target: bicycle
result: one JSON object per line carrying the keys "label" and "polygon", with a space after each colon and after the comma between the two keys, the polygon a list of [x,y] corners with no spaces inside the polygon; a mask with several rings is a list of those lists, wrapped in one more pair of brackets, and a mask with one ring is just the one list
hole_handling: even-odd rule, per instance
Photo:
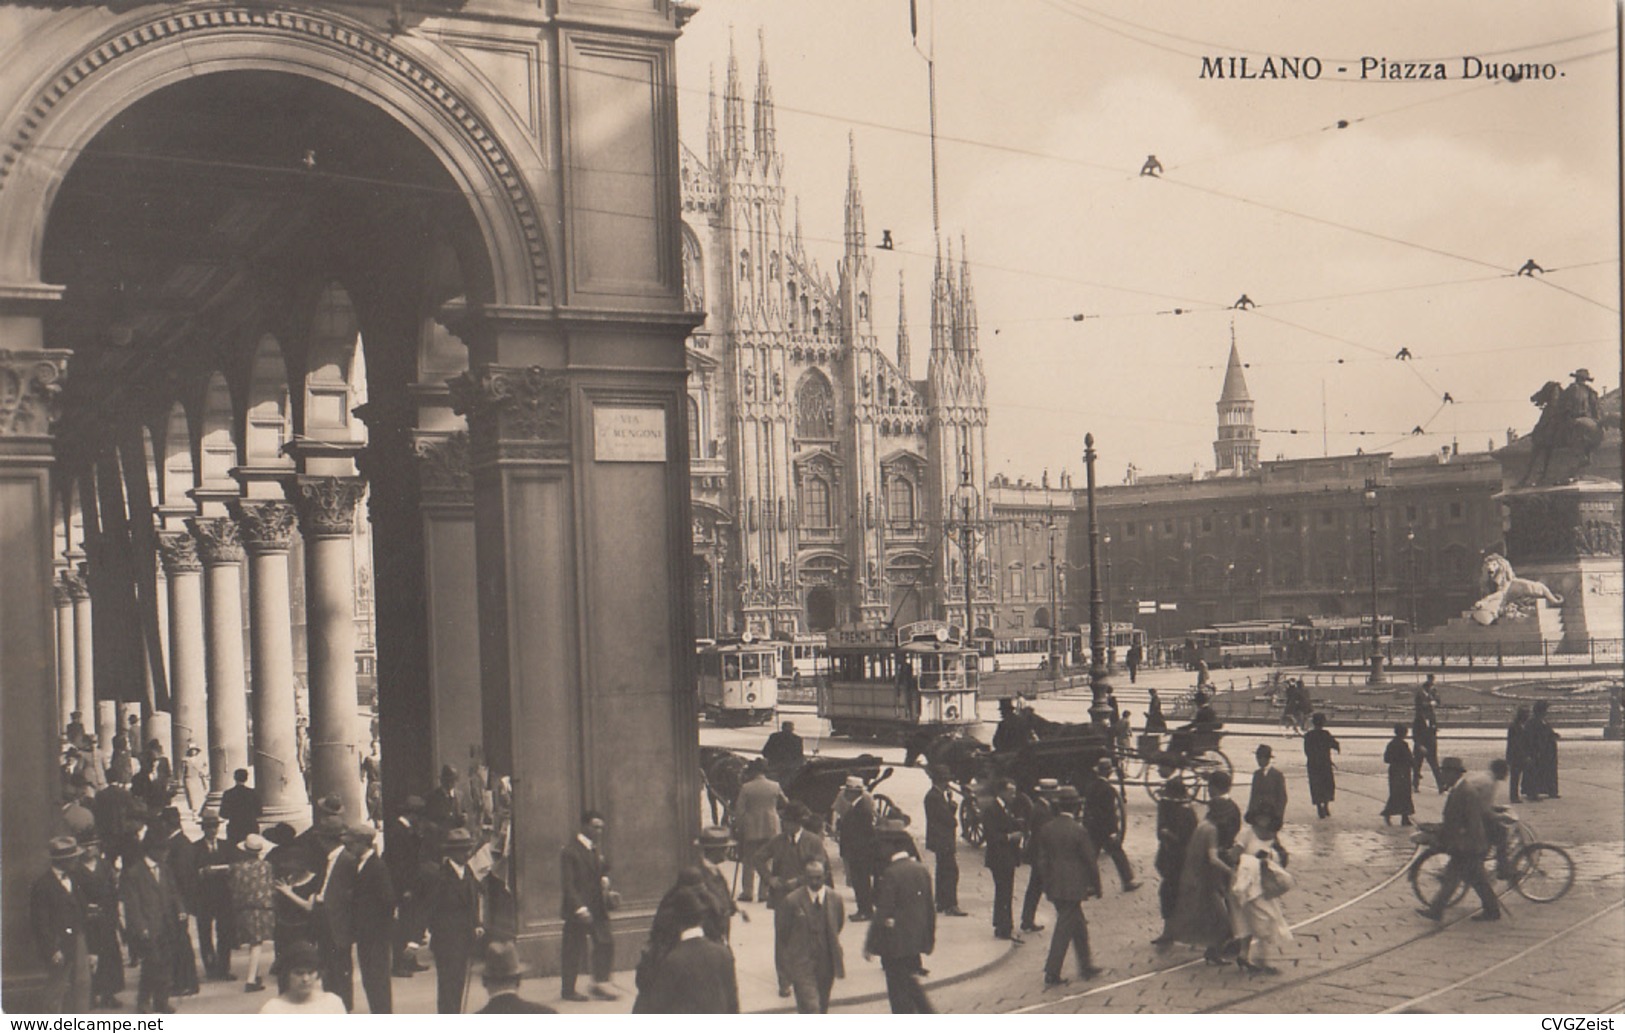
{"label": "bicycle", "polygon": [[[1534,829],[1507,808],[1497,807],[1497,818],[1505,833],[1507,862],[1502,876],[1521,897],[1536,903],[1554,902],[1564,896],[1573,885],[1575,875],[1573,859],[1564,848],[1540,840]],[[1425,822],[1411,839],[1425,848],[1412,863],[1408,877],[1415,896],[1425,906],[1432,907],[1448,862],[1448,853],[1437,843],[1438,824]],[[1449,900],[1442,902],[1444,907],[1463,899],[1469,887],[1461,881]],[[1495,860],[1496,850],[1493,844],[1486,856],[1487,860]]]}

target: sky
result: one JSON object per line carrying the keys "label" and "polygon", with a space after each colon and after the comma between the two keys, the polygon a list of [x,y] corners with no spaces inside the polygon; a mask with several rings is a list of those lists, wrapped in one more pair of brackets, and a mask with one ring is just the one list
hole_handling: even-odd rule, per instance
{"label": "sky", "polygon": [[[1245,362],[1265,459],[1386,450],[1402,455],[1503,445],[1508,427],[1527,432],[1538,415],[1527,396],[1584,365],[1604,390],[1621,382],[1616,6],[1608,0],[1529,4],[1523,0],[1364,0],[1360,3],[1237,0],[917,0],[918,47],[911,38],[909,0],[703,0],[677,45],[681,137],[703,156],[709,75],[722,89],[731,39],[751,98],[762,39],[771,78],[787,193],[800,199],[804,243],[832,278],[839,253],[850,134],[856,154],[871,245],[890,228],[898,250],[875,251],[876,325],[884,348],[895,343],[893,283],[904,272],[912,340],[926,340],[933,245],[927,52],[936,66],[938,197],[943,238],[969,250],[988,383],[990,471],[1037,480],[1043,471],[1080,473],[1084,432],[1095,434],[1102,483],[1117,483],[1131,461],[1144,474],[1212,468],[1215,409],[1232,334]],[[1203,78],[1202,57],[1249,57],[1249,72],[1279,55],[1320,59],[1317,80]],[[1540,65],[1539,75],[1518,80],[1463,77],[1466,60]],[[1395,78],[1361,77],[1361,57],[1401,63]],[[1426,61],[1443,61],[1447,79],[1397,78],[1414,73]],[[1158,178],[1137,175],[1149,153],[1165,168]],[[926,348],[915,345],[913,375],[924,377]],[[1512,275],[1531,257],[1545,274]],[[1245,293],[1256,308],[1230,308]]]}

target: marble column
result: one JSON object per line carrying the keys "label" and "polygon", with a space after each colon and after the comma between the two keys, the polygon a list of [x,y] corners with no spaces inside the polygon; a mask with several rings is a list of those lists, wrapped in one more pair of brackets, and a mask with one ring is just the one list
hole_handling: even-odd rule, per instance
{"label": "marble column", "polygon": [[0,972],[6,1012],[43,1011],[46,960],[31,927],[30,888],[33,877],[45,870],[44,846],[59,821],[57,723],[60,709],[54,667],[52,468],[55,461],[54,408],[68,352],[33,350],[44,337],[40,318],[15,311],[15,305],[32,306],[62,289],[0,283],[0,543],[0,714],[0,831]]}
{"label": "marble column", "polygon": [[242,550],[235,522],[226,517],[208,518],[191,518],[186,523],[197,540],[204,571],[205,633],[210,784],[206,807],[217,808],[222,793],[233,785],[233,771],[247,767],[247,717],[241,589]]}
{"label": "marble column", "polygon": [[77,689],[75,671],[74,601],[68,582],[60,576],[53,584],[56,630],[56,668],[58,711],[58,732],[65,730],[71,721],[72,712],[78,709]]}
{"label": "marble column", "polygon": [[356,506],[366,489],[361,477],[300,476],[285,481],[286,492],[296,507],[304,542],[307,649],[307,680],[309,688],[311,797],[318,800],[335,793],[342,801],[344,818],[351,823],[365,819],[364,800],[359,771],[358,708],[355,651],[354,526]]}
{"label": "marble column", "polygon": [[[82,562],[75,573],[64,575],[73,603],[75,695],[82,722],[88,733],[95,735],[97,727],[97,712],[94,687],[93,644],[90,591],[85,575],[85,566]],[[99,743],[96,756],[102,755]]]}
{"label": "marble column", "polygon": [[[210,757],[207,724],[207,684],[202,576],[203,564],[199,556],[197,541],[189,532],[159,532],[158,545],[167,587],[169,677],[172,709],[172,756],[178,778],[183,773],[188,746],[198,746],[200,759]],[[195,809],[203,803],[186,793],[188,804]],[[189,788],[183,779],[183,794]]]}
{"label": "marble column", "polygon": [[[146,651],[152,647],[143,636],[144,668],[148,673],[147,699],[148,705],[145,709],[144,741],[157,739],[174,766],[181,756],[175,749],[173,729],[173,686],[169,686],[170,699],[167,710],[157,709],[156,687],[153,683],[153,663]],[[154,580],[154,599],[161,601],[156,605],[157,631],[158,665],[167,673],[169,656],[168,635],[167,586],[160,565],[159,573]]]}
{"label": "marble column", "polygon": [[254,741],[253,767],[265,825],[286,821],[300,828],[310,822],[310,806],[297,756],[295,698],[290,600],[289,557],[295,520],[295,508],[286,502],[245,500],[229,505],[248,558],[250,601],[250,652]]}

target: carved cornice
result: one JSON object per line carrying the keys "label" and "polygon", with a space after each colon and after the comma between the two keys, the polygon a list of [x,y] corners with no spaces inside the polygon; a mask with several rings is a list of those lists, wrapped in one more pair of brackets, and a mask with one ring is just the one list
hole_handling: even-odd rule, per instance
{"label": "carved cornice", "polygon": [[551,299],[551,276],[537,209],[526,186],[526,177],[474,108],[446,85],[443,78],[358,23],[313,10],[284,10],[260,6],[223,4],[218,6],[164,5],[152,19],[125,27],[122,31],[72,58],[23,109],[29,113],[0,152],[0,188],[39,135],[39,128],[76,89],[110,63],[137,55],[152,45],[218,35],[250,37],[255,34],[293,40],[297,45],[336,53],[346,63],[359,61],[423,97],[459,129],[467,145],[477,153],[512,206],[525,240],[537,304],[548,304]]}
{"label": "carved cornice", "polygon": [[569,384],[565,373],[536,366],[523,369],[485,365],[447,381],[454,412],[467,418],[474,467],[498,458],[537,461],[569,458],[568,396]]}
{"label": "carved cornice", "polygon": [[285,492],[297,510],[300,528],[306,538],[350,537],[355,527],[355,509],[366,488],[366,482],[360,477],[314,476],[297,476],[284,481]]}
{"label": "carved cornice", "polygon": [[289,503],[274,501],[235,501],[228,506],[238,526],[240,540],[249,553],[255,555],[283,552],[290,550],[296,518],[295,507]]}
{"label": "carved cornice", "polygon": [[0,437],[25,436],[43,437],[49,435],[56,416],[56,399],[62,388],[61,381],[69,353],[65,351],[15,351],[0,350]]}
{"label": "carved cornice", "polygon": [[202,562],[199,556],[197,540],[188,532],[166,532],[157,533],[157,543],[161,563],[166,577],[174,577],[181,574],[196,573],[202,571]]}
{"label": "carved cornice", "polygon": [[236,522],[228,517],[212,518],[190,518],[185,522],[197,542],[197,550],[204,566],[215,566],[242,562],[244,556]]}

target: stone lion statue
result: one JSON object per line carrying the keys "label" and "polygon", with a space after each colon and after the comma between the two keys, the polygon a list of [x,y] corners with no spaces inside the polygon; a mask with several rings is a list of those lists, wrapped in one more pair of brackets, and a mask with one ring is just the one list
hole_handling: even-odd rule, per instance
{"label": "stone lion statue", "polygon": [[1520,603],[1541,599],[1555,606],[1561,606],[1564,599],[1541,582],[1518,577],[1509,561],[1499,553],[1490,553],[1482,563],[1480,578],[1481,588],[1489,592],[1475,603],[1471,612],[1474,619],[1483,626],[1520,610]]}

